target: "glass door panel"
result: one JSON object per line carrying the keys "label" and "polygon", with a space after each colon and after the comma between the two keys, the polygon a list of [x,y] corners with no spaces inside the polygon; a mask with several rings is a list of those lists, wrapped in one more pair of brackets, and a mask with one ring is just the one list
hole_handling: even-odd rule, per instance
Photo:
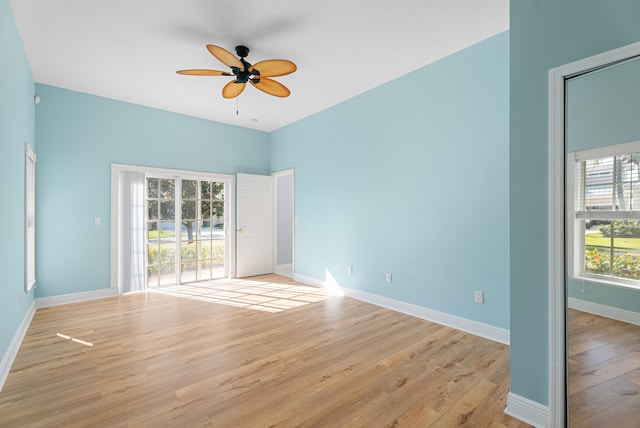
{"label": "glass door panel", "polygon": [[203,198],[206,203],[202,205],[202,216],[207,220],[208,232],[207,236],[209,239],[208,246],[209,254],[207,258],[201,260],[206,269],[210,270],[212,278],[220,278],[226,276],[225,261],[225,250],[226,246],[225,241],[224,208],[225,199],[224,190],[224,183],[220,182],[203,182],[201,186],[203,189],[203,194],[209,198]]}
{"label": "glass door panel", "polygon": [[197,269],[197,255],[200,250],[197,238],[197,231],[199,227],[199,221],[196,208],[198,201],[196,189],[197,189],[197,180],[182,180],[181,224],[181,231],[180,242],[181,260],[180,279],[181,283],[192,282],[200,280]]}
{"label": "glass door panel", "polygon": [[182,180],[182,217],[181,221],[183,230],[180,238],[181,264],[181,283],[225,277],[226,273],[224,263],[224,182],[193,180]]}
{"label": "glass door panel", "polygon": [[146,221],[147,245],[147,286],[154,286],[172,284],[176,284],[176,250],[175,193],[175,180],[163,178],[147,178],[147,217]]}

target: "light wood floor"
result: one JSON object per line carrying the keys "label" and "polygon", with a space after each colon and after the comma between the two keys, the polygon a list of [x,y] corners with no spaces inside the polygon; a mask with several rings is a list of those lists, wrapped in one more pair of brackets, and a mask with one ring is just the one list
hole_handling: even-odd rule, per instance
{"label": "light wood floor", "polygon": [[[324,296],[276,313],[231,304],[153,293],[143,293],[37,310],[0,397],[0,426],[5,427],[321,427],[527,427],[504,413],[509,385],[509,359],[508,346],[345,297]],[[284,278],[273,275],[254,278],[254,286],[277,289],[278,285],[299,286]]]}
{"label": "light wood floor", "polygon": [[636,428],[640,427],[640,327],[606,318],[574,310],[569,310],[568,319],[569,345],[568,349],[569,363],[569,410],[571,427],[580,428],[594,427],[601,428],[625,427]]}

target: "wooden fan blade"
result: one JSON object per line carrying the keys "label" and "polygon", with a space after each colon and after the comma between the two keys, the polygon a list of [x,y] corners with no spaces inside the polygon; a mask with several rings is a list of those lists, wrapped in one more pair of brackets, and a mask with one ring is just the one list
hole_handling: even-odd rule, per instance
{"label": "wooden fan blade", "polygon": [[249,80],[256,88],[268,94],[273,95],[279,97],[286,97],[290,95],[290,91],[282,84],[278,82],[267,77],[260,77],[259,82],[257,82],[252,79]]}
{"label": "wooden fan blade", "polygon": [[235,80],[228,83],[223,87],[222,94],[224,98],[234,98],[240,95],[246,87],[246,83],[236,83],[237,81]]}
{"label": "wooden fan blade", "polygon": [[206,46],[210,53],[214,56],[220,61],[229,67],[236,67],[242,70],[244,69],[244,66],[240,60],[234,55],[225,49],[215,45],[206,45]]}
{"label": "wooden fan blade", "polygon": [[231,73],[217,70],[199,69],[188,69],[186,70],[178,70],[177,73],[185,75],[204,76],[231,76]]}
{"label": "wooden fan blade", "polygon": [[283,76],[294,72],[297,70],[297,66],[293,62],[286,60],[264,60],[266,61],[261,61],[253,65],[251,69],[259,71],[261,77],[272,77]]}

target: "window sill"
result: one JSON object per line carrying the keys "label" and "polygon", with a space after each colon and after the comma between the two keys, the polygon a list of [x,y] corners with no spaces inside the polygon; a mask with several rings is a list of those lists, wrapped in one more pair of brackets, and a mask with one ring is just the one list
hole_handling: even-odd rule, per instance
{"label": "window sill", "polygon": [[629,290],[640,291],[640,281],[619,279],[617,278],[609,278],[584,275],[579,276],[570,276],[570,279],[581,282],[593,283],[595,284],[613,287],[625,289]]}

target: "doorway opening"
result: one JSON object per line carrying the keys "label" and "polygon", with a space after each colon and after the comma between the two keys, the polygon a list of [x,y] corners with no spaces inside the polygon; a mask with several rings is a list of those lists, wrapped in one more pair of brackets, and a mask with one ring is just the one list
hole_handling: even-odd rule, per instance
{"label": "doorway opening", "polygon": [[274,272],[292,279],[294,274],[295,216],[295,182],[294,169],[274,173],[274,188],[275,228],[274,235],[275,239],[274,246]]}
{"label": "doorway opening", "polygon": [[146,208],[146,257],[147,287],[188,283],[227,277],[228,271],[225,261],[227,250],[224,219],[225,205],[225,182],[206,178],[190,178],[162,177],[147,175],[145,200]]}
{"label": "doorway opening", "polygon": [[569,78],[604,68],[640,55],[640,42],[587,58],[549,70],[549,202],[548,206],[549,220],[548,238],[549,294],[549,408],[548,421],[550,426],[564,426],[568,423],[567,368],[567,293],[566,280],[567,266],[565,247],[568,240],[565,234],[565,155],[567,130],[565,121],[567,112],[566,83]]}

